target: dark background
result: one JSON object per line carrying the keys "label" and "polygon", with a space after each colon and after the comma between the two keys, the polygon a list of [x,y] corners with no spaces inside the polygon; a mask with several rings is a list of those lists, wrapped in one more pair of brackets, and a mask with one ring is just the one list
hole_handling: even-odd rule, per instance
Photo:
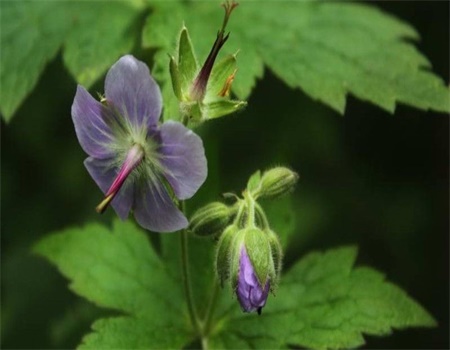
{"label": "dark background", "polygon": [[[402,287],[434,316],[439,324],[438,328],[397,331],[389,338],[367,337],[366,348],[449,348],[449,178],[448,115],[421,111],[400,104],[394,116],[350,96],[344,117],[311,100],[299,91],[291,91],[268,71],[260,82],[249,100],[249,106],[243,113],[215,121],[202,130],[210,162],[219,164],[221,192],[243,188],[246,179],[255,169],[280,164],[289,164],[300,173],[301,179],[294,198],[298,212],[295,242],[288,248],[287,263],[313,249],[323,249],[345,244],[357,244],[360,249],[358,263],[372,266],[386,273],[388,279]],[[102,196],[82,165],[85,156],[76,139],[70,113],[76,85],[58,57],[46,69],[38,85],[8,125],[1,124],[2,247],[1,264],[2,348],[73,348],[88,330],[90,322],[103,313],[69,292],[67,283],[51,265],[30,253],[32,244],[49,232],[91,221],[111,222],[113,213],[98,217],[93,209]],[[374,2],[373,4],[413,24],[423,38],[417,46],[431,61],[435,72],[449,82],[449,2],[398,2]],[[102,81],[93,90],[103,91]]]}

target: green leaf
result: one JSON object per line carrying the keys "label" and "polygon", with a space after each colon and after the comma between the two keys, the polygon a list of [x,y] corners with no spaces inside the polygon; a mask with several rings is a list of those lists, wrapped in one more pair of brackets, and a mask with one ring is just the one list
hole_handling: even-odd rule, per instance
{"label": "green leaf", "polygon": [[398,287],[384,279],[383,275],[375,270],[367,267],[353,267],[357,252],[356,248],[344,247],[321,253],[312,253],[306,256],[291,268],[282,279],[276,297],[270,296],[261,316],[243,314],[238,307],[221,313],[222,317],[216,324],[214,329],[215,333],[210,341],[211,348],[282,348],[289,346],[322,349],[352,348],[364,344],[363,334],[376,335],[386,335],[391,333],[393,329],[402,329],[410,327],[432,327],[436,325],[435,320],[421,306]]}
{"label": "green leaf", "polygon": [[175,282],[167,272],[166,268],[151,246],[146,235],[130,223],[116,221],[111,231],[102,225],[93,224],[80,228],[70,229],[47,236],[35,246],[35,252],[45,257],[58,267],[62,274],[71,281],[70,287],[74,292],[101,307],[114,309],[126,314],[125,316],[111,317],[98,320],[93,325],[94,332],[84,338],[81,348],[180,348],[191,340],[191,332],[180,283]]}
{"label": "green leaf", "polygon": [[0,21],[1,25],[0,46],[2,51],[0,63],[0,83],[1,87],[0,96],[0,111],[6,121],[10,120],[22,101],[33,89],[46,64],[55,57],[71,25],[72,18],[68,9],[53,2],[35,1],[3,1],[0,6]]}
{"label": "green leaf", "polygon": [[74,8],[76,19],[64,45],[64,63],[79,84],[89,87],[110,68],[119,57],[130,52],[139,34],[138,19],[141,9],[130,2],[113,1],[108,3],[98,2],[78,2]]}
{"label": "green leaf", "polygon": [[2,87],[0,99],[0,110],[5,120],[9,121],[25,97],[32,91],[47,63],[54,58],[60,48],[64,47],[63,60],[69,71],[79,83],[89,87],[122,55],[128,53],[133,47],[139,36],[139,17],[145,8],[137,1],[94,2],[72,1],[57,2],[53,1],[3,1],[1,5],[0,18],[2,25],[0,40],[2,51],[0,70],[0,83]]}
{"label": "green leaf", "polygon": [[[415,47],[410,41],[416,41],[419,37],[415,29],[400,20],[366,4],[325,2],[293,1],[261,2],[242,1],[238,9],[234,11],[228,27],[231,33],[230,38],[224,47],[223,54],[231,54],[241,49],[238,61],[239,68],[233,86],[234,93],[242,100],[248,97],[258,78],[262,77],[264,65],[268,67],[291,87],[301,89],[313,99],[321,101],[340,113],[344,113],[347,95],[351,94],[362,100],[370,102],[393,114],[397,103],[407,104],[424,110],[429,109],[440,112],[450,112],[449,90],[444,81],[430,71],[431,64]],[[154,2],[155,11],[150,15],[143,32],[143,45],[170,53],[174,51],[173,40],[181,23],[186,23],[199,59],[205,58],[214,41],[216,32],[222,22],[223,11],[219,8],[219,2]],[[167,56],[157,56],[155,66],[167,67]],[[170,84],[170,79],[160,79],[164,85]]]}

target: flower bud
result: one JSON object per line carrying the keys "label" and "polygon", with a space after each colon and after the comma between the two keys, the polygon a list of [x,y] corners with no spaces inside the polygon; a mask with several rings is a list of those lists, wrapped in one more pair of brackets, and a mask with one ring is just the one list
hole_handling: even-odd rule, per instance
{"label": "flower bud", "polygon": [[238,283],[237,284],[236,292],[240,305],[245,312],[257,311],[260,315],[263,306],[265,306],[270,287],[270,282],[268,279],[265,284],[261,285],[257,277],[252,263],[245,247],[246,246],[242,246],[240,251]]}
{"label": "flower bud", "polygon": [[257,311],[261,313],[262,308],[265,304],[270,288],[271,280],[275,278],[275,270],[271,253],[271,249],[268,237],[264,232],[257,228],[252,227],[241,230],[235,234],[235,238],[232,243],[231,264],[230,268],[232,288],[236,290],[236,294],[242,307],[245,312]]}
{"label": "flower bud", "polygon": [[294,187],[299,177],[297,173],[287,168],[283,167],[277,167],[264,172],[261,178],[261,186],[255,191],[254,196],[259,197],[274,198],[290,192]]}
{"label": "flower bud", "polygon": [[234,213],[234,209],[229,207],[221,202],[213,202],[197,210],[191,218],[189,228],[194,234],[201,236],[215,235],[223,231],[230,221]]}

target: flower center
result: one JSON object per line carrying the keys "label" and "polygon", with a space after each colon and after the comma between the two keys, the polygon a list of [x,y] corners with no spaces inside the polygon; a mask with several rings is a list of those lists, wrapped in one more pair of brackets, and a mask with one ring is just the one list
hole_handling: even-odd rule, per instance
{"label": "flower center", "polygon": [[142,146],[138,144],[134,144],[127,154],[124,162],[120,170],[112,184],[107,192],[103,201],[95,208],[98,213],[103,213],[110,203],[114,198],[119,191],[122,186],[127,178],[134,169],[141,163],[144,158],[144,150]]}

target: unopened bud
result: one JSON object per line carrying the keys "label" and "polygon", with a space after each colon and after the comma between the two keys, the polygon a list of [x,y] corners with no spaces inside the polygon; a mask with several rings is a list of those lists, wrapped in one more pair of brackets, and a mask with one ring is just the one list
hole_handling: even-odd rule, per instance
{"label": "unopened bud", "polygon": [[273,263],[270,246],[267,235],[259,229],[255,228],[247,228],[236,232],[235,238],[232,242],[231,265],[231,280],[232,286],[244,311],[249,312],[256,311],[260,313],[266,302],[270,288],[271,280],[274,275]]}
{"label": "unopened bud", "polygon": [[237,226],[233,225],[229,225],[224,231],[221,235],[217,246],[215,263],[217,275],[222,287],[224,283],[230,276],[230,265],[232,246],[233,239],[234,239],[238,230]]}
{"label": "unopened bud", "polygon": [[213,202],[197,210],[191,218],[190,223],[189,229],[195,234],[201,236],[215,235],[223,231],[230,221],[234,213],[234,209],[229,207],[221,202]]}
{"label": "unopened bud", "polygon": [[297,173],[287,168],[283,167],[277,167],[264,172],[261,178],[261,186],[255,191],[254,196],[259,197],[272,198],[280,196],[290,192],[294,187],[297,182],[299,177]]}

